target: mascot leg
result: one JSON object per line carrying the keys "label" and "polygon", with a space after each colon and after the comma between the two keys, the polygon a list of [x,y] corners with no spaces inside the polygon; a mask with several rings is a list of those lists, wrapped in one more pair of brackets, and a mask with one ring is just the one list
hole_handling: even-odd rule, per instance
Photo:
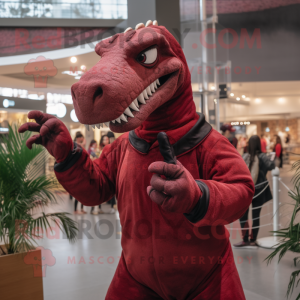
{"label": "mascot leg", "polygon": [[235,265],[232,251],[230,246],[228,255],[226,261],[217,268],[212,275],[212,277],[206,285],[206,287],[201,293],[194,297],[191,297],[191,299],[196,300],[246,300],[240,279]]}
{"label": "mascot leg", "polygon": [[128,272],[123,254],[122,255],[120,261],[117,268],[113,279],[108,290],[105,300],[131,300],[135,299],[142,300],[164,300],[155,293],[155,292],[143,285],[137,282]]}

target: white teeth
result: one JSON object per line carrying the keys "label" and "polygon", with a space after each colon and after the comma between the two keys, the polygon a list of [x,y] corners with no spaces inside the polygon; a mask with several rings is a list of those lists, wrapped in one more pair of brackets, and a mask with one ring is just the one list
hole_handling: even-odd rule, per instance
{"label": "white teeth", "polygon": [[86,130],[90,131],[89,130],[89,125],[86,125],[85,123]]}
{"label": "white teeth", "polygon": [[125,114],[131,117],[135,117],[134,116],[128,107],[127,107],[124,112]]}
{"label": "white teeth", "polygon": [[146,104],[146,100],[145,102],[144,97],[142,94],[140,94],[137,99],[138,99],[139,102],[143,104]]}
{"label": "white teeth", "polygon": [[146,90],[146,88],[143,92],[144,99],[148,100],[149,98]]}
{"label": "white teeth", "polygon": [[153,94],[155,92],[155,88],[153,83],[151,83],[150,88]]}
{"label": "white teeth", "polygon": [[151,96],[152,94],[150,87],[149,85],[146,89],[147,94]]}
{"label": "white teeth", "polygon": [[[137,98],[133,100],[131,104],[125,110],[123,114],[114,120],[110,121],[113,123],[117,123],[115,122],[121,123],[121,120],[125,122],[128,122],[127,117],[128,116],[133,118],[134,116],[130,109],[130,108],[135,111],[139,111],[139,103],[146,104],[145,98],[147,101],[151,95],[158,89],[158,85],[160,85],[159,79],[157,79],[149,85]],[[97,128],[102,127],[102,124],[96,124]],[[104,124],[108,127],[109,127],[109,122],[105,122]],[[86,125],[87,127],[87,131],[88,129],[88,125]],[[95,125],[91,125],[94,127],[95,129]]]}
{"label": "white teeth", "polygon": [[128,106],[135,111],[139,111],[138,107],[136,106],[134,102],[133,102]]}
{"label": "white teeth", "polygon": [[139,107],[139,105],[137,99],[137,98],[133,101],[137,108]]}
{"label": "white teeth", "polygon": [[119,118],[125,122],[128,122],[127,119],[123,113]]}

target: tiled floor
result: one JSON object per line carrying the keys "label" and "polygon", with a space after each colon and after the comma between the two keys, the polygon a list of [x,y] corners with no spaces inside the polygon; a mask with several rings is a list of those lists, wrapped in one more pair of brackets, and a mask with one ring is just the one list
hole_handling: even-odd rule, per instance
{"label": "tiled floor", "polygon": [[[63,238],[56,236],[52,238],[47,237],[39,241],[40,245],[51,250],[56,259],[56,263],[53,267],[48,266],[44,280],[44,290],[45,300],[103,300],[111,280],[114,274],[121,251],[120,238],[120,228],[117,214],[93,215],[88,214],[84,215],[73,216],[81,228],[85,228],[85,233],[73,245]],[[278,266],[276,259],[268,267],[264,260],[271,252],[271,250],[261,248],[256,250],[244,249],[234,249],[234,256],[244,289],[247,300],[284,300],[290,274],[294,270],[293,263],[294,253],[288,253]],[[292,208],[286,203],[291,203],[287,195],[287,191],[281,186],[281,201],[282,205],[280,218],[281,224],[287,224]],[[51,208],[52,211],[64,211],[73,212],[73,202],[65,195],[61,195],[62,203],[56,207]],[[272,201],[263,208],[261,225],[272,223]],[[291,174],[287,165],[281,173],[282,180],[290,187]],[[273,226],[267,225],[260,230],[259,237],[268,236]],[[231,239],[233,243],[240,240],[240,230],[231,230]],[[104,221],[106,225],[101,224],[101,231],[97,230],[97,224]],[[103,204],[103,210],[109,211],[110,207]],[[295,300],[299,287],[291,299]],[[236,228],[236,224],[230,227]]]}

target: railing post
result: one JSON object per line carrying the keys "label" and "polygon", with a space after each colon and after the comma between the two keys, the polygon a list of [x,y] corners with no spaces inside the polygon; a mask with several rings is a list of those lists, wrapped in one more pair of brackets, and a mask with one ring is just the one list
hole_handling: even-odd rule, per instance
{"label": "railing post", "polygon": [[[279,229],[279,178],[280,172],[278,167],[277,167],[272,171],[273,191],[273,231],[278,231]],[[274,232],[273,236],[261,238],[256,241],[257,245],[264,248],[273,249],[279,242],[280,238],[276,236]]]}
{"label": "railing post", "polygon": [[[278,167],[276,167],[273,171],[272,169],[273,187],[273,231],[278,231],[279,229],[279,178],[280,172]],[[275,233],[274,235],[276,235]]]}

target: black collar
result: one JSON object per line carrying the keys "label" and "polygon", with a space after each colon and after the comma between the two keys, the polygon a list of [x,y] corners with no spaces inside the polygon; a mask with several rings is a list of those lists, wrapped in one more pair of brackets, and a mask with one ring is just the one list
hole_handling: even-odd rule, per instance
{"label": "black collar", "polygon": [[[198,112],[199,118],[195,125],[179,140],[173,145],[176,157],[177,156],[184,153],[193,148],[197,145],[208,135],[212,128],[210,124],[205,121],[205,116]],[[151,146],[148,142],[143,139],[138,137],[133,129],[129,134],[129,140],[132,146],[137,150],[142,153],[147,154]]]}

